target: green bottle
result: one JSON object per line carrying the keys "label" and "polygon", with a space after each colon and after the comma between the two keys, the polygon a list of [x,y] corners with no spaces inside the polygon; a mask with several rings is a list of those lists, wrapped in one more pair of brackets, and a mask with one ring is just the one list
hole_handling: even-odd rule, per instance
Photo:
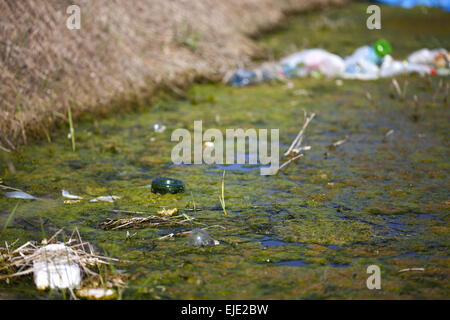
{"label": "green bottle", "polygon": [[153,193],[164,194],[170,193],[173,194],[180,193],[185,191],[185,187],[183,182],[179,180],[165,177],[156,177],[152,182],[151,186],[151,190]]}
{"label": "green bottle", "polygon": [[386,55],[390,54],[392,50],[390,43],[387,40],[383,39],[379,39],[374,43],[373,47],[378,56],[379,56],[382,58]]}

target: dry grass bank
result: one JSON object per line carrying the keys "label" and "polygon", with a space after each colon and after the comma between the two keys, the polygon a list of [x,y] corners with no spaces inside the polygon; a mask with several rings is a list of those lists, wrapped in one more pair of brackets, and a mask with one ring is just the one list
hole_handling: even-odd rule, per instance
{"label": "dry grass bank", "polygon": [[[150,96],[154,89],[163,86],[179,86],[188,84],[197,78],[218,79],[230,68],[249,63],[249,57],[258,53],[258,49],[248,36],[258,31],[275,26],[289,12],[310,10],[321,6],[343,3],[347,0],[145,0],[137,1],[115,0],[47,0],[1,0],[0,8],[0,149],[14,149],[14,145],[28,142],[36,138],[43,137],[57,124],[66,121],[67,109],[69,105],[75,117],[88,112],[98,115],[109,111],[113,108],[111,101],[131,99],[142,96]],[[66,8],[72,4],[80,5],[82,18],[81,30],[70,30],[66,28]]]}

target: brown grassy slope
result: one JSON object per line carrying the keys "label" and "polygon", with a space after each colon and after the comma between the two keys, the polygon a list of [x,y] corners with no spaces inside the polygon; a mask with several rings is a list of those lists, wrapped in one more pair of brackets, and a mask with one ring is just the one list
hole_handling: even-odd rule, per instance
{"label": "brown grassy slope", "polygon": [[[14,149],[13,145],[27,142],[32,138],[43,136],[57,121],[66,120],[67,106],[71,107],[75,116],[88,112],[96,113],[108,111],[108,103],[114,99],[124,99],[128,96],[150,95],[153,89],[163,85],[178,85],[190,83],[197,77],[217,80],[229,69],[249,62],[249,57],[257,53],[258,49],[248,36],[254,33],[276,25],[287,12],[307,10],[325,5],[343,3],[347,0],[142,0],[138,1],[116,0],[19,0],[0,0],[0,148]],[[66,8],[73,3],[81,7],[82,21],[81,30],[70,30],[66,28]]]}

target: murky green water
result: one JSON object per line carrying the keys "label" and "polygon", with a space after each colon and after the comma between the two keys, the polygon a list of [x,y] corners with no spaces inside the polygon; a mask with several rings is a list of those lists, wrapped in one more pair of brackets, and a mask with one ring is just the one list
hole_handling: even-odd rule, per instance
{"label": "murky green water", "polygon": [[[37,201],[8,199],[0,195],[0,222],[2,226],[19,200],[19,207],[8,228],[0,233],[1,242],[39,240],[63,227],[69,232],[77,226],[83,237],[112,256],[131,261],[114,266],[130,275],[128,287],[123,294],[125,299],[270,298],[293,299],[308,298],[449,298],[449,132],[450,113],[444,90],[435,93],[440,79],[447,83],[449,78],[424,78],[410,76],[397,78],[402,87],[407,80],[406,100],[396,98],[389,79],[369,82],[343,81],[342,87],[327,79],[293,79],[293,88],[277,83],[238,89],[220,85],[197,85],[188,90],[188,100],[175,100],[161,96],[144,112],[75,124],[77,151],[72,152],[66,129],[52,135],[52,141],[22,148],[13,155],[2,154],[0,176],[4,184],[18,188],[44,199]],[[347,8],[294,17],[281,29],[260,41],[277,56],[297,48],[320,46],[342,55],[381,36],[393,41],[394,56],[400,58],[420,47],[450,47],[448,15],[436,10],[404,10],[396,8],[382,8],[382,31],[365,31],[365,5],[353,5]],[[307,130],[305,143],[313,148],[276,176],[260,176],[258,168],[245,166],[172,165],[170,155],[175,142],[170,142],[171,132],[177,128],[186,128],[193,132],[193,120],[203,120],[203,129],[250,128],[280,128],[281,153],[286,149],[299,130],[303,121],[303,109],[318,113]],[[143,228],[130,230],[134,237],[126,239],[127,230],[105,232],[98,225],[107,219],[134,216],[111,212],[117,209],[154,213],[162,207],[177,208],[207,225],[220,225],[225,228],[209,228],[209,233],[222,244],[211,248],[196,248],[185,245],[186,238],[181,236],[164,240],[156,239],[173,231],[183,231],[199,228],[198,224],[177,228]],[[29,298],[45,298],[50,296],[34,289],[31,276],[0,283],[0,297]],[[155,176],[168,176],[183,180],[187,186],[185,194],[159,196],[151,193],[147,186]],[[62,189],[89,199],[100,195],[115,195],[123,197],[114,203],[91,203],[63,204]],[[368,290],[366,268],[373,263],[381,267],[382,290]],[[225,198],[228,215],[224,215],[219,201],[223,169],[227,170],[225,181]],[[159,120],[168,127],[164,133],[154,133],[150,124]],[[348,141],[334,150],[327,147],[347,135]],[[424,272],[398,272],[411,267],[425,268]],[[386,138],[385,134],[391,129],[395,132]],[[418,103],[414,104],[413,95],[417,95]],[[194,205],[202,211],[191,211]]]}

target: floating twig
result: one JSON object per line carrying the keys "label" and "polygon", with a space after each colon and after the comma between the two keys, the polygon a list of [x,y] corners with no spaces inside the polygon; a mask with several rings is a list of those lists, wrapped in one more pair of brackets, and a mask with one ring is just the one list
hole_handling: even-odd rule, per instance
{"label": "floating twig", "polygon": [[397,272],[400,272],[398,273],[413,271],[420,271],[424,272],[426,270],[423,268],[405,268],[407,269],[403,269]]}
{"label": "floating twig", "polygon": [[348,138],[348,135],[346,135],[344,139],[339,140],[331,144],[331,147],[335,148],[340,145],[345,144],[343,143],[347,142]]}
{"label": "floating twig", "polygon": [[402,91],[398,82],[395,78],[393,80],[392,78],[392,83],[396,91],[399,98],[403,97],[402,96]]}
{"label": "floating twig", "polygon": [[293,161],[303,156],[303,154],[300,154],[296,156],[295,157],[290,159],[281,165],[278,169],[279,172],[282,168],[283,168],[289,164]]}
{"label": "floating twig", "polygon": [[[186,231],[174,233],[170,233],[166,235],[159,237],[158,240],[162,240],[168,238],[170,238],[181,235],[186,235],[191,233],[192,231],[191,229],[190,231]],[[201,229],[205,230],[211,228],[217,227],[219,228],[226,229],[226,228],[220,225],[212,225]]]}
{"label": "floating twig", "polygon": [[291,153],[297,154],[300,153],[301,149],[301,145],[303,140],[304,133],[307,127],[312,120],[315,116],[316,115],[315,113],[311,113],[309,117],[305,109],[304,111],[304,116],[305,120],[303,125],[301,129],[292,143],[284,155],[285,156],[291,155]]}

